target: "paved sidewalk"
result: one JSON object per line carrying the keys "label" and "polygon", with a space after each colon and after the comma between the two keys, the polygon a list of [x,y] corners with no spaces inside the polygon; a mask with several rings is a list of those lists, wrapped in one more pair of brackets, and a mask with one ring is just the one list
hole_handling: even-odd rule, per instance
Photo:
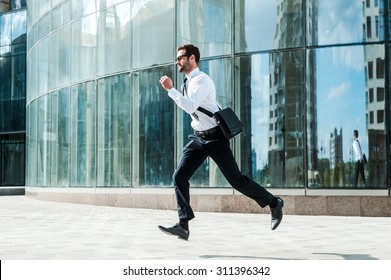
{"label": "paved sidewalk", "polygon": [[89,260],[176,259],[258,259],[281,260],[340,260],[344,259],[355,260],[391,260],[391,218],[363,217],[297,216],[285,215],[280,227],[274,231],[270,231],[270,216],[264,214],[196,213],[196,217],[190,225],[190,238],[188,242],[164,234],[157,229],[158,224],[169,226],[176,222],[176,212],[170,211],[122,208],[58,203],[37,200],[24,196],[1,196],[0,201],[0,259],[5,260],[17,259],[40,260]]}

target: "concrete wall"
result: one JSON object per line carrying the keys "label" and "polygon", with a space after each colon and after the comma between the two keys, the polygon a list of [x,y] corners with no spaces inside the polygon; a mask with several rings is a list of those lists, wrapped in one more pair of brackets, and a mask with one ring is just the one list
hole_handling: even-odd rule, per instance
{"label": "concrete wall", "polygon": [[[334,190],[313,191],[280,189],[270,191],[275,194],[282,197],[285,201],[284,213],[288,215],[319,215],[342,216],[364,216],[391,217],[391,198],[387,190],[360,190],[340,191]],[[57,202],[87,204],[103,206],[171,210],[176,210],[176,202],[173,188],[128,189],[80,189],[26,188],[26,195],[32,198]],[[261,209],[255,202],[231,189],[191,189],[191,204],[195,212],[223,212],[246,213],[269,213],[268,207]]]}

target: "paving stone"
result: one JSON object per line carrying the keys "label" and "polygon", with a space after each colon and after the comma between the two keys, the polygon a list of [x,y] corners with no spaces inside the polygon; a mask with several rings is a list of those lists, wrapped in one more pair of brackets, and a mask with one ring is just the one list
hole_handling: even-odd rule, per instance
{"label": "paving stone", "polygon": [[145,209],[136,209],[48,202],[25,196],[1,196],[0,201],[0,257],[4,260],[20,259],[87,260],[154,260],[231,259],[310,260],[391,260],[390,238],[391,226],[391,218],[378,217],[304,216],[285,215],[280,227],[274,231],[270,231],[270,215],[262,214],[208,213],[198,212],[190,225],[190,238],[188,242],[162,233],[156,228],[159,224],[170,226],[176,222],[177,216],[176,211]]}

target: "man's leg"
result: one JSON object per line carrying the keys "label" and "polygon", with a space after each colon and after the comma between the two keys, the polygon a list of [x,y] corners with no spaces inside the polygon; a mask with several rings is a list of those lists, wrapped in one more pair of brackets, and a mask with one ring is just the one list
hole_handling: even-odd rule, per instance
{"label": "man's leg", "polygon": [[364,186],[366,185],[365,175],[364,170],[364,163],[362,162],[360,162],[360,172],[361,176]]}
{"label": "man's leg", "polygon": [[190,140],[184,148],[183,153],[177,168],[174,173],[173,178],[177,203],[179,223],[171,227],[158,226],[160,230],[167,234],[177,236],[181,239],[188,240],[190,232],[189,233],[188,221],[194,218],[194,214],[190,204],[190,187],[189,180],[194,173],[207,157],[206,153],[202,152],[200,141],[190,136]]}
{"label": "man's leg", "polygon": [[354,183],[354,187],[357,187],[358,183],[358,179],[360,171],[359,161],[358,160],[355,164],[355,174]]}
{"label": "man's leg", "polygon": [[187,145],[184,147],[182,156],[173,176],[173,183],[174,183],[177,205],[179,220],[182,221],[188,221],[194,218],[194,214],[190,205],[190,186],[189,181],[194,173],[204,161],[208,155],[201,149],[201,144],[197,138],[191,137]]}
{"label": "man's leg", "polygon": [[274,196],[264,188],[246,176],[242,175],[233,156],[233,154],[228,141],[224,142],[218,141],[213,141],[208,144],[207,151],[210,157],[214,160],[225,177],[232,187],[254,200],[263,208],[271,203],[274,198]]}
{"label": "man's leg", "polygon": [[262,208],[269,205],[271,212],[271,229],[274,230],[278,227],[282,220],[283,214],[282,210],[284,203],[282,199],[274,196],[264,188],[246,176],[242,175],[233,156],[233,154],[228,141],[213,141],[208,143],[205,148],[208,154],[217,164],[225,177],[231,185],[233,187],[248,197],[256,201]]}

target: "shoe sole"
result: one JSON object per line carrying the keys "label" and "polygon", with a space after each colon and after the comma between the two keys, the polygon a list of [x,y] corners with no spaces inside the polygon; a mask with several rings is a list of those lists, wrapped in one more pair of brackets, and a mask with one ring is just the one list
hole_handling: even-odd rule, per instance
{"label": "shoe sole", "polygon": [[158,226],[159,230],[168,235],[173,236],[177,236],[179,240],[180,239],[183,240],[187,241],[189,240],[178,235],[171,233],[167,231],[166,231],[164,227]]}

